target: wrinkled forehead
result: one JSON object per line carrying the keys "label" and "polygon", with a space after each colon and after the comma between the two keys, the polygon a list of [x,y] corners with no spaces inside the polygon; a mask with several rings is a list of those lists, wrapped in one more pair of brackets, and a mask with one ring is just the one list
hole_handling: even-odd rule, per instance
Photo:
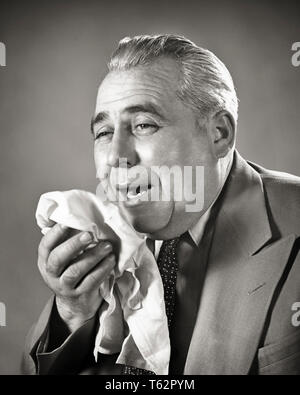
{"label": "wrinkled forehead", "polygon": [[119,103],[123,101],[142,98],[142,97],[152,101],[160,102],[174,100],[179,82],[179,70],[175,60],[164,59],[164,61],[156,62],[149,65],[134,67],[128,70],[120,71],[113,71],[109,72],[100,85],[98,92],[96,108],[108,107],[111,104]]}

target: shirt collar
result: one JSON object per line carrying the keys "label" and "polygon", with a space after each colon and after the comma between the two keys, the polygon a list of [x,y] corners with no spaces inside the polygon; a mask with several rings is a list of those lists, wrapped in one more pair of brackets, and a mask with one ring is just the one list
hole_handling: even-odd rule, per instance
{"label": "shirt collar", "polygon": [[204,231],[211,212],[211,206],[200,218],[196,223],[196,224],[191,227],[188,231],[192,239],[196,245],[200,245],[199,244],[203,236]]}

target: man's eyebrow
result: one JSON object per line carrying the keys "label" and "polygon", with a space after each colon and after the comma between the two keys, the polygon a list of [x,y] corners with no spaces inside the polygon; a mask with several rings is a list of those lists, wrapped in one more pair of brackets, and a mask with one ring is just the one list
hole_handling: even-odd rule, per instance
{"label": "man's eyebrow", "polygon": [[149,113],[158,116],[163,119],[165,118],[160,109],[160,108],[155,105],[151,103],[147,103],[145,104],[132,106],[125,108],[124,112],[128,112],[128,113],[132,114],[140,112]]}
{"label": "man's eyebrow", "polygon": [[108,119],[109,119],[109,114],[106,112],[99,112],[98,114],[92,117],[91,124],[91,132],[94,133],[94,127],[95,125],[100,123]]}
{"label": "man's eyebrow", "polygon": [[[131,114],[134,114],[140,112],[149,113],[159,117],[164,120],[166,120],[166,118],[158,107],[151,103],[146,103],[146,104],[130,106],[125,108],[123,112]],[[94,126],[110,118],[108,112],[100,112],[92,118],[91,123],[91,130],[93,133],[94,129]]]}

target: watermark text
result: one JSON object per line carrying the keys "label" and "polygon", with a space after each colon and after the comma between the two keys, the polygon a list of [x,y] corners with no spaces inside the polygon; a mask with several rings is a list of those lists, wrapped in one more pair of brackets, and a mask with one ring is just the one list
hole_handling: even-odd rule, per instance
{"label": "watermark text", "polygon": [[291,310],[296,312],[292,315],[292,325],[295,327],[299,327],[300,325],[300,302],[295,302],[292,306]]}
{"label": "watermark text", "polygon": [[6,325],[6,307],[4,303],[0,302],[0,327],[5,327]]}
{"label": "watermark text", "polygon": [[203,209],[204,203],[204,166],[181,166],[176,165],[172,166],[153,166],[147,167],[141,166],[127,167],[127,162],[126,158],[120,158],[118,167],[112,168],[110,172],[100,179],[100,183],[97,188],[96,194],[102,201],[121,202],[129,201],[150,202],[162,201],[167,202],[171,201],[184,203],[186,212],[199,212]]}
{"label": "watermark text", "polygon": [[6,48],[4,43],[0,42],[0,66],[4,67],[5,65],[6,67]]}
{"label": "watermark text", "polygon": [[294,42],[292,45],[291,50],[294,52],[291,58],[291,62],[294,67],[296,67],[300,66],[300,42]]}

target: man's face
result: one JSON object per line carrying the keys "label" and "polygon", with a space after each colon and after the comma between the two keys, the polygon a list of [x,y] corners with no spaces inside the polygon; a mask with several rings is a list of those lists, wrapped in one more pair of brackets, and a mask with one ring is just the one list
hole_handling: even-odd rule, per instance
{"label": "man's face", "polygon": [[[94,153],[97,175],[103,185],[108,186],[111,190],[116,188],[124,193],[124,201],[117,202],[121,211],[137,231],[148,234],[154,238],[166,239],[179,235],[185,231],[199,219],[216,195],[218,186],[217,161],[212,152],[210,140],[206,131],[200,128],[195,115],[190,108],[178,98],[176,92],[178,88],[179,72],[175,61],[168,59],[162,59],[148,66],[137,67],[130,70],[110,72],[100,86],[97,99],[93,130],[95,139]],[[191,180],[184,180],[182,198],[179,202],[174,199],[174,190],[179,187],[177,182],[156,171],[163,166],[169,168],[178,167],[182,170],[188,165],[195,175],[196,166],[204,166],[205,178],[197,181],[204,184],[204,206],[196,212],[187,212],[186,207],[187,202],[185,190],[191,188]],[[140,165],[158,182],[148,184],[150,179],[139,189],[130,188],[133,171]],[[116,186],[111,177],[119,168],[121,159],[126,158],[128,169],[126,177]],[[158,188],[162,196],[168,193],[167,189],[171,189],[168,201],[145,199],[154,188]]]}

